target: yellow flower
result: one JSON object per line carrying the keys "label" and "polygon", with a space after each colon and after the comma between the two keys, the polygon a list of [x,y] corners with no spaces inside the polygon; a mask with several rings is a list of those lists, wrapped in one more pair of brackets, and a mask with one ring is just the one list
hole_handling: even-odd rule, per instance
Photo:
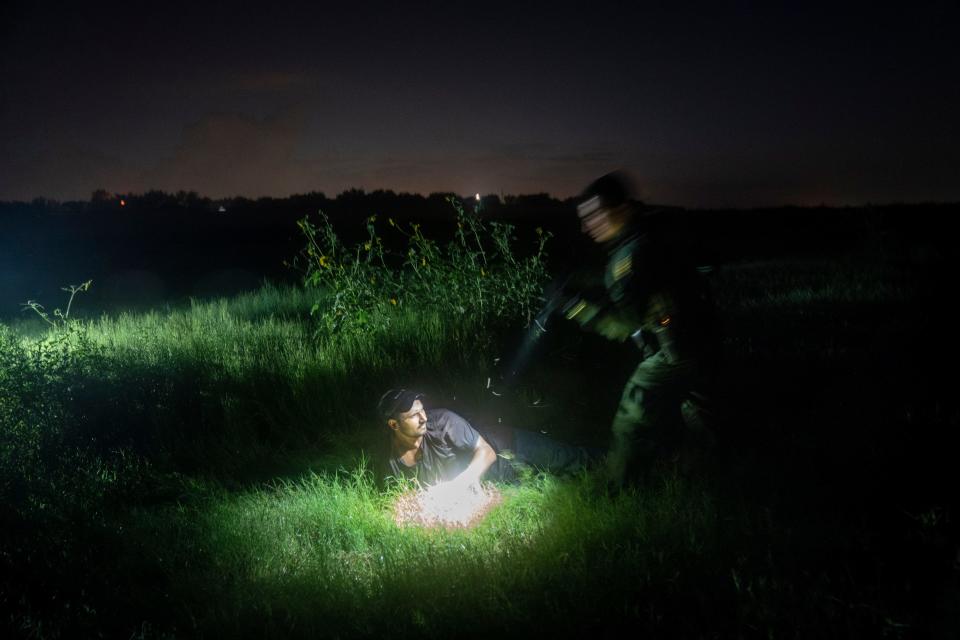
{"label": "yellow flower", "polygon": [[390,299],[390,303],[395,306],[398,304],[397,301],[398,300],[394,297],[391,297]]}
{"label": "yellow flower", "polygon": [[324,255],[319,258],[319,262],[320,266],[324,267],[329,269],[331,266],[331,262],[329,257]]}
{"label": "yellow flower", "polygon": [[421,262],[422,266],[426,266],[426,262],[425,258],[421,258]]}
{"label": "yellow flower", "polygon": [[364,247],[366,251],[370,251],[371,249],[371,244],[369,241],[364,244]]}

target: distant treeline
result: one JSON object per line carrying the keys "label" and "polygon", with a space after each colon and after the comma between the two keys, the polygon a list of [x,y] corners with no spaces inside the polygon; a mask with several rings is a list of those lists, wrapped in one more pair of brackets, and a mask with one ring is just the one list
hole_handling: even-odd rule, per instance
{"label": "distant treeline", "polygon": [[[574,199],[560,200],[544,195],[464,197],[442,192],[426,196],[388,191],[349,190],[331,198],[317,192],[281,198],[233,198],[214,200],[193,192],[128,194],[94,193],[89,201],[59,202],[41,199],[30,202],[0,202],[0,316],[10,316],[25,299],[38,299],[50,307],[61,295],[58,287],[92,278],[96,283],[87,300],[107,306],[128,302],[151,304],[196,295],[230,294],[255,285],[262,279],[295,281],[299,274],[285,265],[304,245],[295,221],[307,215],[326,214],[345,243],[366,238],[366,218],[377,215],[377,228],[387,244],[403,239],[387,219],[401,225],[417,222],[441,241],[455,230],[455,212],[448,198],[456,198],[467,212],[516,225],[521,241],[537,227],[555,234],[549,249],[554,263],[597,259],[599,253],[580,235]],[[673,207],[648,207],[650,218],[665,227],[703,264],[804,255],[835,255],[853,252],[882,252],[885,256],[946,255],[954,245],[949,231],[960,204],[907,204],[845,208],[781,208],[742,210],[689,210]]]}

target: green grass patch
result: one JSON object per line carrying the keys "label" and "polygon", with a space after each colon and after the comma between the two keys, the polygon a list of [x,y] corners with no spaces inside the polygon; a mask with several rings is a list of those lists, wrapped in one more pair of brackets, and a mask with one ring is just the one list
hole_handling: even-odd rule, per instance
{"label": "green grass patch", "polygon": [[307,474],[297,480],[239,494],[219,493],[189,506],[171,507],[136,516],[137,538],[154,542],[133,548],[131,555],[154,557],[171,595],[191,615],[178,621],[179,631],[192,624],[192,633],[271,637],[333,635],[356,637],[377,633],[443,638],[451,629],[468,628],[471,634],[507,628],[517,633],[533,633],[547,622],[550,628],[588,628],[604,624],[602,613],[614,605],[650,627],[649,606],[667,616],[672,606],[669,592],[647,602],[641,596],[696,571],[704,556],[716,548],[716,510],[705,488],[677,478],[612,499],[599,495],[588,477],[563,481],[545,475],[519,486],[504,487],[505,501],[477,527],[463,531],[396,526],[391,517],[392,494],[380,494],[361,467],[347,474]]}
{"label": "green grass patch", "polygon": [[[415,380],[450,394],[482,388],[503,327],[521,328],[523,313],[497,323],[482,315],[386,302],[376,322],[331,330],[313,308],[328,289],[270,287],[230,299],[194,302],[186,308],[71,322],[38,336],[0,327],[0,596],[6,630],[22,636],[201,637],[427,637],[604,633],[625,626],[638,634],[686,637],[808,637],[906,635],[924,623],[921,595],[902,586],[941,546],[946,517],[888,524],[886,507],[864,502],[854,479],[875,471],[892,443],[877,436],[867,444],[882,453],[863,454],[863,434],[879,434],[877,423],[859,427],[865,404],[850,410],[815,381],[872,360],[884,324],[849,312],[849,305],[894,307],[913,298],[899,274],[877,283],[870,269],[766,264],[723,269],[714,275],[714,291],[727,322],[728,386],[738,414],[728,443],[707,466],[687,475],[667,461],[644,484],[615,497],[604,494],[590,474],[567,479],[540,474],[501,488],[505,500],[477,527],[459,532],[398,527],[391,518],[392,493],[378,491],[369,469],[382,435],[369,411],[384,387]],[[611,407],[574,406],[624,382],[597,362],[596,344],[584,341],[582,359],[553,365],[575,391],[554,401],[556,415],[577,415],[581,432],[603,443]],[[883,320],[894,331],[914,315],[908,306]],[[913,498],[905,497],[911,513],[944,513]],[[826,467],[834,460],[858,461],[845,476]],[[912,555],[909,568],[894,564],[892,548]],[[810,314],[819,305],[838,314]],[[896,415],[896,406],[869,416]]]}

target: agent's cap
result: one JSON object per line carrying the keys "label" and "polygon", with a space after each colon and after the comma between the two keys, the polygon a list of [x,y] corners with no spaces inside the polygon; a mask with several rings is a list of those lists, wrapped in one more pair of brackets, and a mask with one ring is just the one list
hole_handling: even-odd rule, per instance
{"label": "agent's cap", "polygon": [[384,421],[394,417],[399,414],[407,412],[412,406],[415,401],[424,397],[424,394],[416,391],[401,388],[399,389],[389,389],[382,395],[377,405],[377,411],[379,415]]}

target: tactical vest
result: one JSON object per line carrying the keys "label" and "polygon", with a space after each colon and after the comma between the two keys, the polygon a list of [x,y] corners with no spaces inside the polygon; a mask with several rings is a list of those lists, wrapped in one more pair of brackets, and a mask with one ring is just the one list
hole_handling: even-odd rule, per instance
{"label": "tactical vest", "polygon": [[656,264],[657,257],[647,238],[641,235],[632,235],[615,246],[610,252],[604,275],[604,283],[611,301],[621,314],[636,324],[636,336],[655,337],[658,346],[672,361],[682,356],[677,338],[677,327],[679,307],[676,295],[664,278],[663,269],[665,265]]}

